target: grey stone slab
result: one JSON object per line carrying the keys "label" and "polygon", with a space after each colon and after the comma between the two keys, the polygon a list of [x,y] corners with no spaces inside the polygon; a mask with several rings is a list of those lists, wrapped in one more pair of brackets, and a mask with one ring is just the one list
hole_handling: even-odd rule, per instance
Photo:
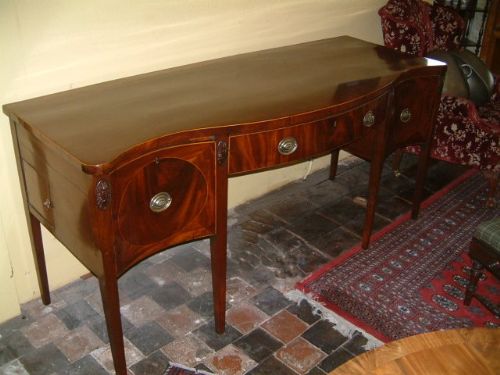
{"label": "grey stone slab", "polygon": [[268,333],[261,329],[256,329],[246,335],[240,338],[233,343],[237,347],[244,351],[249,357],[257,362],[261,362],[283,346],[283,343],[274,338]]}
{"label": "grey stone slab", "polygon": [[211,348],[217,351],[228,345],[234,341],[241,337],[241,333],[234,328],[228,324],[225,325],[225,331],[221,334],[216,333],[213,319],[209,322],[192,332],[197,337]]}
{"label": "grey stone slab", "polygon": [[80,326],[86,322],[96,319],[100,316],[85,300],[81,299],[55,312],[55,315],[59,317],[64,323],[68,329],[73,329]]}
{"label": "grey stone slab", "polygon": [[347,351],[342,348],[332,353],[321,362],[318,367],[327,373],[328,373],[341,365],[349,360],[353,358],[353,355]]}
{"label": "grey stone slab", "polygon": [[282,293],[272,287],[268,287],[260,293],[255,296],[251,299],[256,306],[266,313],[271,316],[290,305],[291,303]]}
{"label": "grey stone slab", "polygon": [[334,350],[338,348],[349,339],[343,335],[334,328],[334,324],[328,321],[324,320],[320,320],[303,333],[302,336],[304,338],[312,344],[319,348],[324,352],[328,354]]}
{"label": "grey stone slab", "polygon": [[158,288],[151,294],[151,298],[162,307],[167,310],[174,308],[185,303],[191,299],[191,295],[182,286],[175,282],[171,282]]}
{"label": "grey stone slab", "polygon": [[167,357],[160,351],[156,351],[146,358],[145,358],[132,366],[131,369],[136,375],[164,375],[166,370],[169,365],[169,361]]}
{"label": "grey stone slab", "polygon": [[71,364],[65,369],[61,369],[60,372],[61,375],[108,375],[109,373],[90,355],[88,355]]}
{"label": "grey stone slab", "polygon": [[286,310],[295,315],[303,321],[310,325],[321,319],[322,315],[321,316],[321,311],[315,309],[310,305],[308,301],[304,299],[299,302],[300,303],[293,304]]}
{"label": "grey stone slab", "polygon": [[154,322],[150,322],[140,327],[129,330],[126,334],[127,338],[145,355],[149,355],[174,340],[174,338],[161,327],[161,326]]}
{"label": "grey stone slab", "polygon": [[30,375],[46,375],[53,372],[57,372],[67,367],[69,363],[65,357],[57,348],[54,344],[48,344],[19,358],[19,360]]}
{"label": "grey stone slab", "polygon": [[333,259],[341,254],[345,251],[350,249],[360,242],[361,238],[360,237],[361,233],[355,233],[341,226],[336,228],[331,231],[327,232],[322,235],[315,238],[311,242],[317,249],[327,256]]}
{"label": "grey stone slab", "polygon": [[199,267],[206,268],[210,268],[210,259],[192,247],[186,248],[183,251],[176,254],[171,258],[171,261],[186,272],[190,272]]}
{"label": "grey stone slab", "polygon": [[157,287],[157,284],[147,275],[143,272],[138,271],[140,270],[131,269],[120,278],[118,282],[119,288],[119,292],[121,297],[126,296],[133,300],[138,298],[149,293]]}

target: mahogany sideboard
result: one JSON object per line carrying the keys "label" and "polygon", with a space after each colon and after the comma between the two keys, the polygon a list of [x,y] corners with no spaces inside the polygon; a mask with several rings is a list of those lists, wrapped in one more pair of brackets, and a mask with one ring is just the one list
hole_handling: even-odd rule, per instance
{"label": "mahogany sideboard", "polygon": [[228,177],[287,165],[327,154],[332,154],[331,178],[335,177],[339,149],[344,149],[371,162],[368,202],[362,244],[368,247],[384,158],[396,149],[409,144],[422,144],[412,216],[417,216],[427,165],[434,118],[446,68],[445,64],[423,58],[405,57],[395,51],[350,37],[344,36],[217,59],[111,81],[6,105],[2,109],[9,115],[42,299],[48,305],[50,299],[40,227],[40,222],[57,238],[98,278],[116,374],[125,375],[126,371],[117,282],[119,277],[140,261],[162,250],[189,241],[210,237],[215,324],[217,332],[224,332],[225,318],[227,208]]}

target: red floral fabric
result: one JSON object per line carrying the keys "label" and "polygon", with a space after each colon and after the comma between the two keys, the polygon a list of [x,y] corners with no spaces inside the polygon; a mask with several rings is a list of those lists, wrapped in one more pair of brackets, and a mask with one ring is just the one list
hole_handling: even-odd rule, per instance
{"label": "red floral fabric", "polygon": [[390,0],[387,4],[378,11],[381,18],[385,45],[410,55],[424,56],[431,51],[436,50],[454,50],[459,48],[461,39],[465,29],[465,24],[462,18],[454,11],[450,8],[442,6],[438,4],[431,5],[425,2],[418,0]]}
{"label": "red floral fabric", "polygon": [[[481,118],[479,113],[474,104],[467,99],[448,96],[442,96],[436,120],[437,122],[431,152],[432,158],[496,172],[500,172],[500,128],[498,120],[487,121]],[[405,151],[416,153],[420,151],[420,146],[408,146]],[[497,111],[494,115],[498,116],[499,102],[487,104],[496,107]]]}
{"label": "red floral fabric", "polygon": [[[446,96],[442,96],[436,119],[436,125],[431,154],[433,158],[500,173],[500,82],[498,79],[495,92],[490,101],[481,107],[476,107],[472,102],[465,98]],[[432,50],[454,50],[459,49],[465,27],[465,23],[453,9],[437,4],[431,5],[420,0],[389,0],[387,4],[379,10],[384,38],[384,45],[410,55],[424,56]],[[410,146],[405,149],[409,152],[419,152],[420,146]]]}
{"label": "red floral fabric", "polygon": [[422,27],[422,25],[430,25],[430,8],[429,4],[419,1],[404,0],[396,1],[390,0],[384,7],[379,10],[379,14],[381,18],[385,45],[404,53],[411,55],[424,56],[427,51],[427,47],[430,39],[431,27]]}
{"label": "red floral fabric", "polygon": [[428,51],[436,50],[445,51],[456,50],[460,49],[460,44],[466,26],[464,21],[453,9],[434,3],[431,8],[430,23],[432,36],[429,41],[428,47]]}

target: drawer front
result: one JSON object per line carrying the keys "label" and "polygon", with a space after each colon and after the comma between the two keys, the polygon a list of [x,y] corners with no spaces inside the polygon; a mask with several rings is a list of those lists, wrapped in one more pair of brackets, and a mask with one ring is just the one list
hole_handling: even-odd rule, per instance
{"label": "drawer front", "polygon": [[326,153],[354,141],[361,136],[364,126],[376,128],[383,119],[382,113],[385,101],[380,98],[345,113],[322,120],[274,130],[230,137],[229,156],[229,174],[243,173],[278,166],[303,160]]}
{"label": "drawer front", "polygon": [[113,204],[113,209],[120,240],[120,262],[127,265],[159,250],[179,243],[214,234],[215,230],[215,142],[203,143],[176,147],[155,151],[129,163],[112,174],[112,182],[113,196],[117,189],[119,197]]}
{"label": "drawer front", "polygon": [[423,142],[426,140],[432,127],[432,110],[439,99],[439,88],[441,83],[439,77],[421,77],[415,79],[404,81],[396,86],[395,91],[394,120],[391,127],[389,139],[390,147],[395,149],[405,145]]}

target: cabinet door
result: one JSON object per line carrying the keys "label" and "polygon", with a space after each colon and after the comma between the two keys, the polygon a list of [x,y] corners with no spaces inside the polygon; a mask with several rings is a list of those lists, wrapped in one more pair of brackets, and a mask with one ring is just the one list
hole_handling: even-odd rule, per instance
{"label": "cabinet door", "polygon": [[440,77],[434,76],[429,77],[420,77],[404,81],[400,83],[395,87],[394,104],[394,120],[390,129],[389,140],[389,148],[393,150],[406,145],[422,143],[427,139],[431,130],[433,124],[432,120],[433,110],[438,104],[440,94],[439,90],[441,82]]}
{"label": "cabinet door", "polygon": [[113,203],[113,213],[115,224],[115,232],[118,238],[118,257],[120,266],[126,269],[146,257],[162,249],[184,242],[215,234],[215,143],[209,142],[157,150],[125,164],[112,174],[113,197],[117,197]]}

